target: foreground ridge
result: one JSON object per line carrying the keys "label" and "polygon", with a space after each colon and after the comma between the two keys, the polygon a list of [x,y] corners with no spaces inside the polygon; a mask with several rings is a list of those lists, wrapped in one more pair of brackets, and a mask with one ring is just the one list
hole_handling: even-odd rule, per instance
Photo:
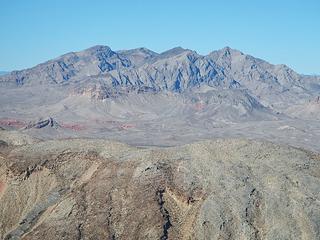
{"label": "foreground ridge", "polygon": [[294,238],[318,239],[320,235],[317,221],[320,217],[320,206],[318,202],[320,161],[319,155],[299,149],[277,145],[265,142],[232,139],[199,142],[179,147],[169,148],[137,148],[111,141],[79,139],[75,140],[45,141],[20,146],[1,140],[0,190],[1,222],[0,237],[4,239],[41,239],[45,238],[58,239],[104,238],[109,239],[210,239],[228,238],[233,239],[244,238],[257,239]]}

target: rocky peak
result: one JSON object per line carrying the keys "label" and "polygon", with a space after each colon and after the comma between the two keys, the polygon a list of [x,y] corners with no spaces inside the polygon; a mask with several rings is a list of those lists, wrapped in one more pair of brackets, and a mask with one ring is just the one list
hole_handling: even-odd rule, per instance
{"label": "rocky peak", "polygon": [[91,47],[83,51],[79,52],[80,53],[82,52],[83,53],[91,54],[95,55],[93,54],[105,53],[111,55],[115,54],[116,53],[112,51],[110,47],[102,45],[97,45],[92,47]]}
{"label": "rocky peak", "polygon": [[137,48],[135,49],[127,50],[123,50],[117,51],[118,54],[124,58],[129,59],[134,66],[140,66],[159,55],[159,54],[153,51],[146,48]]}
{"label": "rocky peak", "polygon": [[137,48],[128,50],[122,50],[116,51],[120,54],[127,55],[133,54],[134,55],[138,54],[141,55],[149,56],[150,57],[158,55],[159,54],[149,49],[142,47],[141,48]]}
{"label": "rocky peak", "polygon": [[182,53],[191,52],[191,50],[182,48],[183,47],[177,47],[173,48],[164,52],[163,52],[159,55],[162,57],[166,57],[166,58],[182,54]]}
{"label": "rocky peak", "polygon": [[213,58],[217,60],[220,58],[227,59],[233,58],[231,57],[236,57],[240,56],[245,55],[245,54],[235,49],[233,49],[228,46],[227,46],[223,48],[212,52],[208,54],[208,58],[209,57]]}

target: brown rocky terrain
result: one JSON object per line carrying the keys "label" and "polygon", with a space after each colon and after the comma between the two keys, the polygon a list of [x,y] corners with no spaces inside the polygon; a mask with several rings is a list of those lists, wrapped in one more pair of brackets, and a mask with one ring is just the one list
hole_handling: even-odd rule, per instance
{"label": "brown rocky terrain", "polygon": [[320,156],[311,152],[296,148],[278,145],[267,142],[237,139],[204,141],[177,147],[134,147],[121,143],[104,140],[90,140],[82,139],[41,141],[2,130],[0,134],[0,209],[0,239],[7,239],[320,239]]}

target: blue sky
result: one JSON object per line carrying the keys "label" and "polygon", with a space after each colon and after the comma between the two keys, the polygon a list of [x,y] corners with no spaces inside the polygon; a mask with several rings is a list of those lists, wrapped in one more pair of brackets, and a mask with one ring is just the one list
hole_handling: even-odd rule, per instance
{"label": "blue sky", "polygon": [[320,74],[320,0],[271,0],[265,1],[251,0],[226,0],[222,1],[206,0],[189,1],[185,0],[144,0],[119,1],[95,0],[0,0],[0,70],[12,70],[30,67],[70,51],[76,51],[100,44],[109,46],[114,50],[144,47],[159,52],[178,46],[195,50],[201,54],[206,54],[213,50],[228,46],[276,64],[284,63],[301,73],[308,74]]}

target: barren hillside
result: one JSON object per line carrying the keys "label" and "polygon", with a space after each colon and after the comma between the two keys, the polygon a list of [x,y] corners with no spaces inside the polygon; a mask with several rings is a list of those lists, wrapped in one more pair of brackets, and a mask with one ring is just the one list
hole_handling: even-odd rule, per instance
{"label": "barren hillside", "polygon": [[320,205],[319,201],[320,183],[320,155],[299,149],[265,142],[230,139],[199,142],[178,147],[162,148],[154,147],[138,148],[115,142],[103,140],[86,140],[82,139],[66,140],[40,141],[30,138],[21,143],[14,140],[24,137],[1,131],[0,162],[0,239],[7,239],[320,239]]}

